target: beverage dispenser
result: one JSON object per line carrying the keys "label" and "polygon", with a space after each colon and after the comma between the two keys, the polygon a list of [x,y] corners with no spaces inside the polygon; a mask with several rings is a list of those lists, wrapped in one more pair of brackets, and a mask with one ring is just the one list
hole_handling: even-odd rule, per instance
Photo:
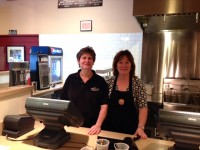
{"label": "beverage dispenser", "polygon": [[63,72],[62,73],[63,64],[62,66],[63,62],[63,50],[60,48],[54,47],[50,47],[50,49],[48,57],[49,61],[50,75],[50,84],[52,84],[52,85],[57,83],[61,83],[62,82],[62,78]]}
{"label": "beverage dispenser", "polygon": [[[52,85],[53,85],[57,83],[61,83],[62,82],[62,78],[63,72],[62,73],[63,55],[63,51],[62,49],[57,47],[43,46],[32,46],[31,50],[30,59],[30,63],[31,79],[32,81],[36,81],[38,85],[38,89],[49,88],[51,84]],[[44,85],[46,86],[42,86],[43,82],[47,83]]]}
{"label": "beverage dispenser", "polygon": [[24,85],[26,84],[26,75],[29,71],[29,62],[10,62],[9,65],[9,86]]}
{"label": "beverage dispenser", "polygon": [[30,56],[30,73],[31,81],[33,81],[37,82],[37,89],[39,90],[51,88],[50,87],[49,72],[48,57],[47,53],[47,49],[44,49],[37,46],[33,46],[31,49]]}

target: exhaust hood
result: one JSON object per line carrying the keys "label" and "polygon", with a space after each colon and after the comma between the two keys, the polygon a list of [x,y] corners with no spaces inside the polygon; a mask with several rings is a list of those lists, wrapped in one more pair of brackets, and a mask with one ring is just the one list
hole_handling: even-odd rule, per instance
{"label": "exhaust hood", "polygon": [[159,94],[163,92],[163,79],[166,78],[192,80],[200,80],[200,14],[200,0],[134,0],[133,7],[133,14],[136,18],[140,25],[143,30],[142,56],[141,73],[141,78],[144,82],[146,84],[152,83],[153,87],[152,94]]}
{"label": "exhaust hood", "polygon": [[168,30],[186,29],[193,30],[200,29],[200,6],[200,0],[163,0],[165,1],[157,0],[134,0],[133,9],[133,16],[135,16],[139,23],[142,29],[147,32],[151,31]]}
{"label": "exhaust hood", "polygon": [[189,13],[200,12],[200,6],[199,8],[200,2],[199,0],[162,0],[134,0],[133,13],[134,16],[138,16],[153,15],[158,15],[175,14],[180,14]]}

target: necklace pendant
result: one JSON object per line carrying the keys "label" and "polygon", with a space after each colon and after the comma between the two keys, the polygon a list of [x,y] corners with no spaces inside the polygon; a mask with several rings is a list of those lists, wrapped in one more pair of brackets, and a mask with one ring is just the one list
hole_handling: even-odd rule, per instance
{"label": "necklace pendant", "polygon": [[119,99],[119,102],[118,100],[119,105],[124,105],[124,99]]}

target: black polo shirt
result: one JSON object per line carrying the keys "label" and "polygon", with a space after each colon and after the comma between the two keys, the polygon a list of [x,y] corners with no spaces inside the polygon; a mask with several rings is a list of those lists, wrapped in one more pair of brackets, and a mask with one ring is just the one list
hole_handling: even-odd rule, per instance
{"label": "black polo shirt", "polygon": [[100,108],[101,105],[109,103],[108,102],[108,87],[103,77],[102,77],[98,75],[93,70],[93,75],[85,84],[83,81],[80,77],[80,70],[76,73],[70,74],[67,78],[63,87],[63,89],[61,95],[61,99],[73,101],[75,105],[79,110],[84,118],[84,122],[83,126],[86,127],[90,127],[96,123],[99,114]]}

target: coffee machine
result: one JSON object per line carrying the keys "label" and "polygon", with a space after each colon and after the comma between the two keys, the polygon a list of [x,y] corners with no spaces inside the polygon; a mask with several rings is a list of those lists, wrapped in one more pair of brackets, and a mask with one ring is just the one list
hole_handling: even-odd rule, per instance
{"label": "coffee machine", "polygon": [[26,62],[10,62],[9,65],[9,86],[24,85],[26,84],[26,76],[29,71],[29,62],[25,61]]}

